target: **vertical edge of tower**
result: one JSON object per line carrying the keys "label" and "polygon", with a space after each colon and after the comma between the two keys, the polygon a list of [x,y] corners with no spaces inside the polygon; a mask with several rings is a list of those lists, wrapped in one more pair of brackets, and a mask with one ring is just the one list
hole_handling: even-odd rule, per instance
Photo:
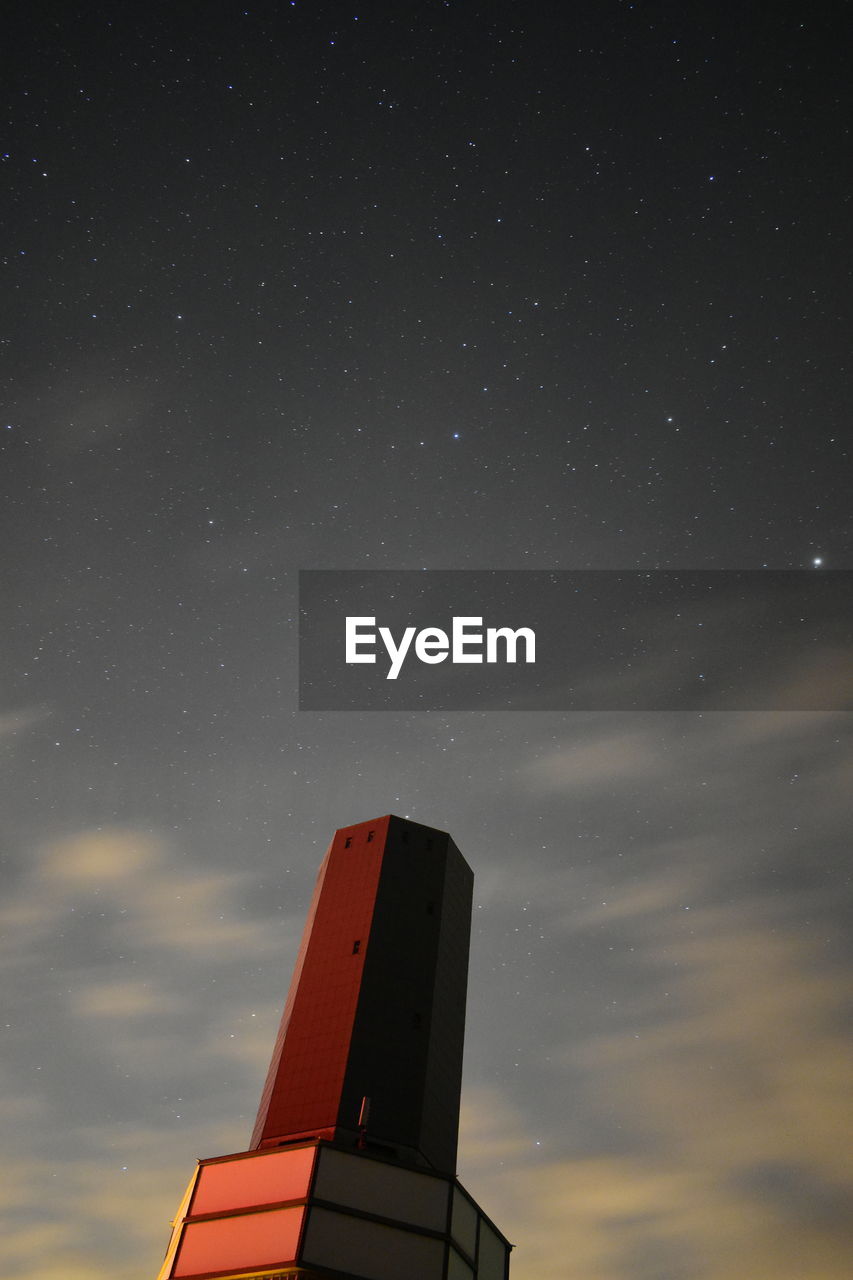
{"label": "vertical edge of tower", "polygon": [[441,1034],[431,1036],[428,1050],[422,1120],[423,1153],[435,1168],[451,1173],[456,1171],[467,993],[467,987],[474,874],[452,839],[448,835],[440,932],[434,982],[434,1009],[441,1022]]}

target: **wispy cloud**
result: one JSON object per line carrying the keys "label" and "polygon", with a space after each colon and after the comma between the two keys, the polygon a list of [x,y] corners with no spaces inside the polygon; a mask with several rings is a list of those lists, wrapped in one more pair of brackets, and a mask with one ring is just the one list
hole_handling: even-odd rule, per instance
{"label": "wispy cloud", "polygon": [[628,779],[650,779],[663,773],[666,764],[651,733],[624,727],[624,721],[620,720],[619,727],[566,747],[554,748],[526,767],[526,776],[534,788],[543,790],[600,787]]}
{"label": "wispy cloud", "polygon": [[48,706],[38,705],[0,712],[0,740],[7,738],[13,738],[24,733],[50,717],[51,712]]}
{"label": "wispy cloud", "polygon": [[623,895],[614,912],[600,909],[598,925],[631,923],[634,964],[648,973],[646,999],[624,1014],[617,1029],[597,1034],[573,1027],[564,1040],[560,1074],[572,1083],[566,1113],[584,1113],[589,1124],[608,1118],[609,1153],[591,1158],[567,1149],[568,1116],[556,1117],[553,1130],[529,1118],[504,1089],[469,1093],[463,1116],[464,1181],[506,1232],[520,1236],[512,1270],[515,1280],[556,1280],[577,1274],[587,1280],[642,1280],[694,1276],[708,1279],[841,1280],[849,1274],[852,1239],[844,1207],[853,1188],[845,1136],[853,1122],[851,1047],[842,1018],[850,987],[832,964],[823,936],[797,936],[745,902],[728,906],[700,905],[688,918],[664,885],[653,883]]}
{"label": "wispy cloud", "polygon": [[188,863],[180,853],[149,832],[118,828],[83,831],[48,844],[36,851],[0,910],[0,925],[9,952],[24,956],[39,938],[63,925],[69,930],[77,918],[87,918],[90,928],[124,946],[153,953],[159,950],[198,960],[217,956],[227,947],[239,946],[245,959],[267,952],[271,942],[257,924],[241,917],[240,897],[247,880],[240,871],[225,872]]}

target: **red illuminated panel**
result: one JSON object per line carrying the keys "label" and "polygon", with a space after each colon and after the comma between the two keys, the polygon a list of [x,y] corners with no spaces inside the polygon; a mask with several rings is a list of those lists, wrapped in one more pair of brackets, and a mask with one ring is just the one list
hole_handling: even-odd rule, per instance
{"label": "red illuminated panel", "polygon": [[[332,1129],[339,1123],[340,1096],[346,1069],[388,827],[387,817],[338,831],[321,870],[250,1146],[255,1148],[278,1137]],[[356,1126],[357,1116],[351,1116],[352,1127]]]}
{"label": "red illuminated panel", "polygon": [[295,1261],[304,1208],[296,1207],[188,1223],[185,1228],[172,1275],[177,1278],[224,1272],[289,1264]]}
{"label": "red illuminated panel", "polygon": [[286,1151],[256,1154],[252,1156],[202,1165],[191,1211],[192,1216],[300,1199],[307,1196],[316,1148],[308,1147]]}

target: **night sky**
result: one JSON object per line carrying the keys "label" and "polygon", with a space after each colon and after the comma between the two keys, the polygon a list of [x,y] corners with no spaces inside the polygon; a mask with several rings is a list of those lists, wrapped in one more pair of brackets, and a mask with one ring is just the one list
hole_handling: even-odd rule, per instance
{"label": "night sky", "polygon": [[450,831],[477,875],[459,1175],[514,1244],[512,1280],[846,1280],[853,1268],[848,1214],[851,1054],[842,1014],[849,989],[851,713],[313,713],[296,711],[298,569],[853,569],[848,382],[851,277],[849,33],[842,4],[449,2],[199,4],[15,5],[5,27],[2,505],[2,1128],[0,1271],[6,1280],[153,1280],[195,1158],[245,1150],[318,865],[335,828],[391,812]]}

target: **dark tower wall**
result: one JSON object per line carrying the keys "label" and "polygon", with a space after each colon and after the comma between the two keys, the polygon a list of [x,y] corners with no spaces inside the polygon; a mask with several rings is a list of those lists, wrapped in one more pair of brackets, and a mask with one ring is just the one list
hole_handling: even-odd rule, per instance
{"label": "dark tower wall", "polygon": [[395,1149],[399,1157],[451,1174],[455,1173],[473,874],[448,834],[392,816],[338,830],[322,866],[253,1135],[252,1149],[304,1136],[318,1136],[353,1145],[363,1096],[371,1098],[367,1140]]}

